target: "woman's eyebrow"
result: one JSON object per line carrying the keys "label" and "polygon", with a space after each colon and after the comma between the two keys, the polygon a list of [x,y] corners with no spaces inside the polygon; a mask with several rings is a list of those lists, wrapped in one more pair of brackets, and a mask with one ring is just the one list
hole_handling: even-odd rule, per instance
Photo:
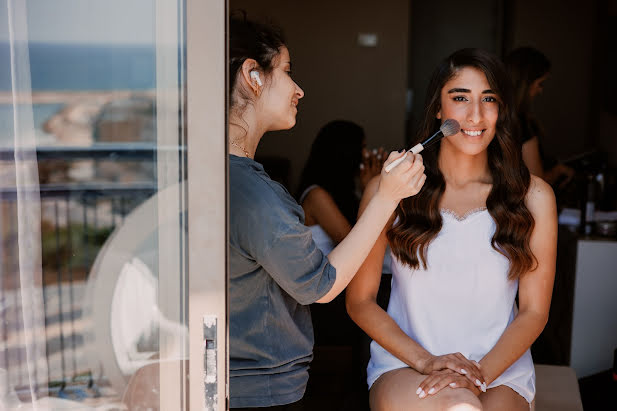
{"label": "woman's eyebrow", "polygon": [[[463,88],[453,88],[448,91],[448,94],[453,93],[469,93],[472,91],[471,90]],[[496,94],[492,89],[488,89],[483,91],[482,90],[482,94]]]}
{"label": "woman's eyebrow", "polygon": [[453,88],[448,91],[448,94],[453,93],[469,93],[472,92],[468,89],[460,88]]}

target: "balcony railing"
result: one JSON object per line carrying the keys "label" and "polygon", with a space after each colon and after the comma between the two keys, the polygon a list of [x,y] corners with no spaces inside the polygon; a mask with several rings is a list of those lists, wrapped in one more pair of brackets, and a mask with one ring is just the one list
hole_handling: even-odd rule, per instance
{"label": "balcony railing", "polygon": [[[103,181],[41,184],[37,191],[20,190],[40,197],[41,211],[41,232],[45,334],[49,375],[47,379],[50,390],[59,396],[79,396],[92,389],[93,373],[84,357],[84,335],[85,325],[82,319],[82,302],[89,272],[100,249],[107,238],[133,209],[157,192],[156,171],[156,159],[162,152],[182,155],[184,147],[159,147],[150,143],[97,145],[90,147],[53,147],[37,148],[36,154],[39,165],[48,160],[62,161],[91,160],[134,161],[148,163],[150,174],[142,181],[131,182]],[[13,267],[6,263],[0,279],[0,357],[7,369],[9,379],[18,391],[27,384],[25,349],[13,333],[20,321],[18,317],[20,303],[18,266],[13,261]],[[3,227],[2,253],[8,256],[16,256],[17,224],[15,218],[6,218],[6,213],[15,213],[16,187],[0,187],[0,202],[8,227]],[[0,161],[12,161],[16,156],[12,150],[0,149]]]}

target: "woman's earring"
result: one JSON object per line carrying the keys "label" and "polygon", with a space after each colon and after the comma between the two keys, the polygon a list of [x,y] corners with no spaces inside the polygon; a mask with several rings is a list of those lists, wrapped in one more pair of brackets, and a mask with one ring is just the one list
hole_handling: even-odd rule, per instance
{"label": "woman's earring", "polygon": [[261,88],[263,84],[260,78],[259,72],[255,70],[254,70],[250,72],[250,77],[254,80],[256,84],[255,93],[257,97],[259,97],[261,92]]}
{"label": "woman's earring", "polygon": [[262,82],[260,78],[259,72],[255,70],[254,70],[250,72],[250,77],[256,82],[259,87],[263,86]]}

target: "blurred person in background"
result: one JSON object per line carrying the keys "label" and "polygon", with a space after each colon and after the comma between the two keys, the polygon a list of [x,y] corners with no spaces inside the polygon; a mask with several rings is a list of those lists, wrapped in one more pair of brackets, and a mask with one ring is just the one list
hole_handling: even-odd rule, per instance
{"label": "blurred person in background", "polygon": [[544,82],[550,77],[551,64],[548,58],[541,52],[531,47],[521,47],[512,51],[504,60],[514,87],[515,108],[519,123],[523,160],[531,174],[538,176],[553,186],[557,185],[561,188],[568,184],[574,176],[574,170],[566,165],[553,161],[549,163],[542,149],[543,130],[540,124],[530,111],[533,100],[543,91]]}

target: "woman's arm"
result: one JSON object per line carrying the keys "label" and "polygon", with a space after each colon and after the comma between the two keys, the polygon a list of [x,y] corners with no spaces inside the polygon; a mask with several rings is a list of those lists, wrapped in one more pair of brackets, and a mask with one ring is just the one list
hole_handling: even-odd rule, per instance
{"label": "woman's arm", "polygon": [[559,181],[559,180],[563,178],[559,185],[559,188],[563,188],[571,181],[575,174],[575,170],[572,168],[564,164],[559,163],[544,173],[544,180],[548,183],[552,185]]}
{"label": "woman's arm", "polygon": [[[368,256],[347,288],[346,293],[346,305],[348,313],[354,322],[364,330],[367,334],[384,348],[414,369],[419,370],[423,368],[422,363],[429,359],[430,354],[418,344],[404,333],[392,318],[377,304],[376,299],[381,279],[383,261],[387,245],[386,233],[392,224],[394,216],[392,215],[385,228],[383,229]],[[360,205],[359,215],[363,215],[368,203],[376,192],[377,178],[374,178],[367,186]]]}
{"label": "woman's arm", "polygon": [[530,139],[524,142],[522,146],[522,154],[523,160],[529,171],[533,175],[535,175],[541,178],[544,178],[544,172],[541,158],[539,148],[539,143],[538,138],[535,136]]}
{"label": "woman's arm", "polygon": [[494,347],[480,362],[484,374],[489,384],[505,371],[512,364],[523,355],[541,333],[547,322],[551,300],[555,271],[557,235],[557,217],[555,197],[550,186],[539,178],[533,176],[526,203],[535,220],[535,224],[530,241],[530,248],[537,260],[537,267],[521,276],[519,280],[519,311],[513,322],[509,325]]}
{"label": "woman's arm", "polygon": [[[328,256],[328,260],[336,269],[336,280],[329,292],[316,302],[320,303],[326,303],[331,301],[344,290],[355,274],[373,246],[377,238],[401,199],[417,194],[420,190],[426,178],[424,174],[424,166],[420,155],[408,155],[403,162],[388,173],[382,171],[375,194],[368,203],[363,213],[347,236],[334,249]],[[388,164],[400,157],[401,153],[392,152],[384,165]]]}
{"label": "woman's arm", "polygon": [[320,187],[314,187],[307,195],[301,205],[305,212],[308,220],[309,215],[312,220],[322,227],[335,244],[340,243],[347,235],[351,230],[351,225],[340,210],[331,195],[324,189]]}
{"label": "woman's arm", "polygon": [[534,137],[524,143],[522,147],[522,154],[523,160],[532,175],[538,176],[551,185],[555,183],[563,177],[563,181],[559,184],[561,189],[570,182],[574,176],[575,172],[574,169],[563,164],[558,164],[548,170],[544,170],[539,150],[539,141],[537,137]]}

